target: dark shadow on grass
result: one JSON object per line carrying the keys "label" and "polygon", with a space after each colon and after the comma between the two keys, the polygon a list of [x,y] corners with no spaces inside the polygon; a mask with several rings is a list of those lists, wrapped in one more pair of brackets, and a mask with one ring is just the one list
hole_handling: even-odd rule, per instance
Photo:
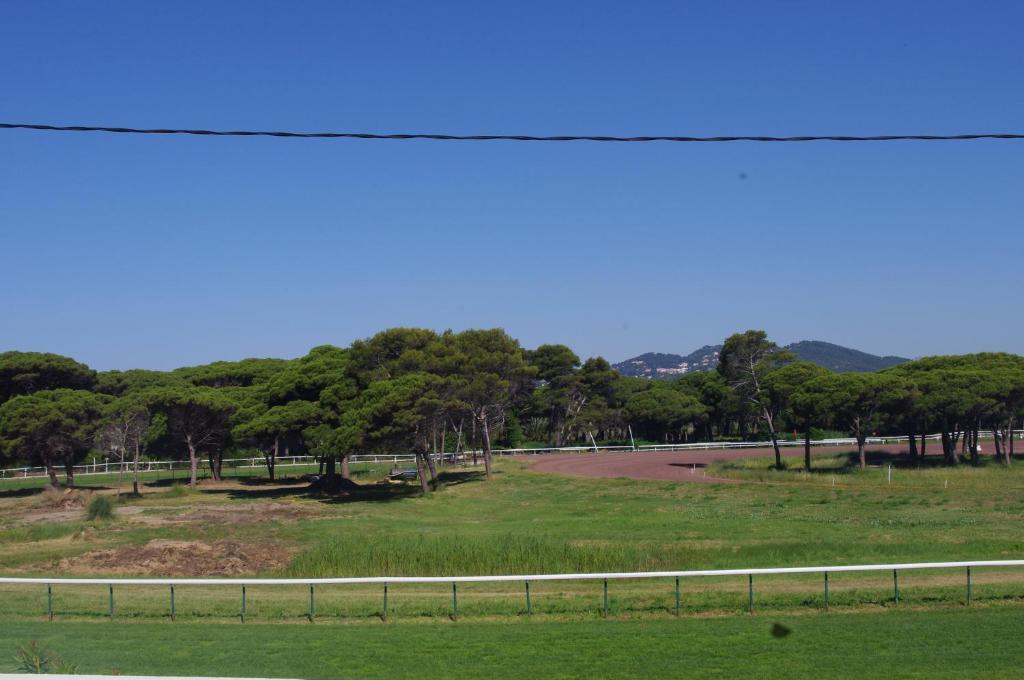
{"label": "dark shadow on grass", "polygon": [[[400,482],[385,482],[361,484],[345,493],[331,496],[311,496],[319,498],[325,502],[342,504],[364,502],[389,502],[423,495],[418,481]],[[442,493],[445,487],[483,480],[486,474],[481,471],[474,470],[470,471],[443,471],[438,476],[439,487],[431,493]]]}
{"label": "dark shadow on grass", "polygon": [[248,477],[246,478],[232,478],[232,481],[236,481],[242,485],[256,487],[279,486],[285,485],[290,486],[308,486],[311,479],[304,477],[288,477],[272,480],[262,477]]}
{"label": "dark shadow on grass", "polygon": [[[189,480],[187,476],[186,477],[174,478],[169,478],[146,481],[142,484],[146,487],[155,488],[169,488],[176,485],[188,485]],[[203,478],[199,480],[200,483],[207,478]]]}
{"label": "dark shadow on grass", "polygon": [[[948,467],[941,453],[941,447],[936,445],[935,449],[929,449],[929,453],[924,457],[918,456],[916,460],[911,458],[908,452],[895,453],[873,450],[869,450],[865,452],[867,466],[879,466],[884,467],[891,464],[894,468],[907,469],[924,469],[944,467]],[[961,459],[961,465],[973,465],[977,467],[984,467],[990,465],[1002,465],[1001,461],[997,460],[991,454],[980,456],[976,465],[965,459]],[[858,463],[857,452],[851,452],[846,466],[856,469]]]}
{"label": "dark shadow on grass", "polygon": [[0,499],[7,498],[21,498],[40,494],[44,491],[44,487],[41,486],[37,487],[25,487],[21,488],[0,490]]}
{"label": "dark shadow on grass", "polygon": [[[468,482],[481,481],[486,479],[486,475],[484,471],[478,470],[466,470],[454,471],[448,470],[439,474],[439,481],[445,486],[462,484]],[[493,474],[501,474],[497,472]]]}
{"label": "dark shadow on grass", "polygon": [[[236,500],[278,499],[292,497],[306,497],[329,503],[387,502],[418,496],[421,492],[418,481],[398,482],[383,481],[377,482],[358,482],[346,488],[344,492],[333,494],[319,492],[307,477],[287,477],[272,481],[264,477],[227,478],[223,481],[237,483],[240,488],[204,488],[203,483],[210,480],[200,479],[196,491],[203,494],[220,495]],[[448,470],[440,473],[438,492],[443,492],[444,487],[484,480],[485,472],[478,470]],[[165,479],[147,483],[146,487],[169,488],[174,485],[187,485],[187,479]]]}

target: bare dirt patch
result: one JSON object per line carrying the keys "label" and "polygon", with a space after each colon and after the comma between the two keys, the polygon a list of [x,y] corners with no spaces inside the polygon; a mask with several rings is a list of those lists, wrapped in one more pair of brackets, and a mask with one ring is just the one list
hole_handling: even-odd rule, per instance
{"label": "bare dirt patch", "polygon": [[44,521],[74,521],[82,518],[85,507],[91,497],[91,492],[71,488],[62,490],[54,489],[48,489],[38,496],[20,504],[22,509],[11,514],[11,519],[18,519],[28,523]]}
{"label": "bare dirt patch", "polygon": [[157,506],[139,507],[135,509],[123,508],[119,510],[119,516],[124,516],[132,521],[150,526],[179,526],[189,524],[229,524],[235,526],[248,526],[273,522],[292,522],[319,516],[320,512],[317,508],[295,503],[262,502],[247,504],[218,504],[180,507],[168,506]]}
{"label": "bare dirt patch", "polygon": [[[741,483],[742,480],[707,475],[705,466],[717,461],[753,457],[767,457],[775,454],[771,448],[750,448],[683,451],[633,452],[628,453],[612,452],[585,454],[549,454],[519,457],[531,461],[530,470],[576,476],[599,477],[626,477],[636,479],[707,483]],[[782,449],[783,458],[803,457],[803,449],[795,446]],[[906,450],[906,445],[871,446],[875,450],[897,453]],[[813,450],[815,454],[844,451],[840,448],[821,447]]]}
{"label": "bare dirt patch", "polygon": [[205,507],[168,518],[172,521],[185,522],[217,522],[241,525],[261,524],[273,521],[295,521],[317,514],[314,508],[291,503],[265,502],[241,505],[221,505]]}
{"label": "bare dirt patch", "polygon": [[227,540],[209,542],[160,539],[155,539],[145,545],[99,550],[60,560],[57,564],[45,566],[67,573],[131,576],[176,576],[189,577],[249,575],[284,567],[294,554],[294,550],[267,543],[249,543]]}

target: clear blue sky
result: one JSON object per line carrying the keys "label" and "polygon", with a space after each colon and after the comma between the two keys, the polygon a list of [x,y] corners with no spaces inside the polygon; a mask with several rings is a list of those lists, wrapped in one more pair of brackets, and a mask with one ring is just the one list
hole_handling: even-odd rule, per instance
{"label": "clear blue sky", "polygon": [[[250,356],[297,356],[318,343],[344,344],[393,325],[453,328],[503,326],[527,346],[556,341],[615,361],[646,351],[686,352],[748,327],[764,328],[779,342],[819,338],[878,353],[916,355],[991,350],[1024,352],[1020,268],[1024,231],[1024,142],[649,145],[327,141],[148,137],[0,131],[0,223],[3,287],[0,297],[0,349],[60,351],[100,368],[163,367]],[[563,134],[846,134],[1024,132],[1024,4],[1017,2],[465,2],[4,2],[0,26],[0,121],[45,123],[334,131]]]}

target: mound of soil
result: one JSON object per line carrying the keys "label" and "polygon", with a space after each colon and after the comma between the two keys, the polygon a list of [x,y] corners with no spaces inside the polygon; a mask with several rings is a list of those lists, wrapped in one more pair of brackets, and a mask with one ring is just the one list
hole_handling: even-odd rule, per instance
{"label": "mound of soil", "polygon": [[316,514],[316,509],[292,503],[265,502],[241,505],[219,505],[206,507],[169,518],[172,522],[213,522],[229,524],[254,524],[275,521],[295,521]]}
{"label": "mound of soil", "polygon": [[84,508],[90,496],[87,492],[72,488],[64,488],[60,489],[47,485],[41,495],[39,504],[48,508],[58,510],[70,510]]}
{"label": "mound of soil", "polygon": [[286,566],[292,556],[292,551],[270,544],[257,544],[226,540],[210,542],[157,539],[141,546],[129,546],[116,549],[98,550],[62,560],[55,567],[62,572],[131,576],[173,576],[192,577],[249,575]]}

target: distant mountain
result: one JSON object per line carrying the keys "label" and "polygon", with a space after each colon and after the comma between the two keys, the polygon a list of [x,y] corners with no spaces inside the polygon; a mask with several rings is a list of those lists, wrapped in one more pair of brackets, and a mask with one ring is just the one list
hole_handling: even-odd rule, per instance
{"label": "distant mountain", "polygon": [[685,356],[676,354],[654,353],[647,353],[613,365],[620,374],[627,376],[666,379],[690,372],[712,370],[718,365],[718,354],[722,345],[707,345]]}
{"label": "distant mountain", "polygon": [[[706,345],[688,355],[657,353],[647,353],[612,365],[621,375],[660,379],[667,379],[691,372],[716,369],[721,345]],[[796,355],[797,359],[814,363],[838,372],[866,372],[877,371],[909,360],[894,356],[878,356],[821,341],[800,341],[784,347]]]}
{"label": "distant mountain", "polygon": [[814,363],[837,372],[870,372],[887,368],[910,360],[896,356],[878,356],[826,342],[820,341],[801,341],[790,345],[785,348],[794,353],[800,360]]}

